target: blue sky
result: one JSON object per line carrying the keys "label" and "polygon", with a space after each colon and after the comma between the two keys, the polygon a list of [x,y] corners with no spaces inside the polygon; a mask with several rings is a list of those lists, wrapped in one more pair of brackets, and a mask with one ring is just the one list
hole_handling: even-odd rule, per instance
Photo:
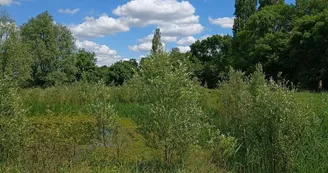
{"label": "blue sky", "polygon": [[[65,25],[71,30],[75,37],[77,46],[95,52],[98,60],[98,65],[108,65],[119,60],[132,58],[137,59],[149,53],[151,37],[154,30],[158,27],[162,30],[162,40],[167,50],[169,50],[173,47],[179,47],[182,52],[189,50],[189,45],[198,39],[203,39],[211,35],[218,34],[232,34],[231,28],[233,24],[234,0],[191,0],[187,1],[175,0],[0,0],[0,4],[4,7],[19,26],[25,23],[31,18],[42,12],[47,11],[53,16],[56,23]],[[286,0],[287,3],[291,3],[295,0]]]}

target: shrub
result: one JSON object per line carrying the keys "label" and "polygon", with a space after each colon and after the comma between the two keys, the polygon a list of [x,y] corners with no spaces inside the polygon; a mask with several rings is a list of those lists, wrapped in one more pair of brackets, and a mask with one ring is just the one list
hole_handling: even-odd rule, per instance
{"label": "shrub", "polygon": [[148,145],[154,148],[162,150],[165,164],[171,165],[175,156],[179,156],[180,161],[187,150],[189,146],[197,142],[197,139],[202,123],[201,119],[205,117],[205,115],[199,103],[199,95],[195,83],[189,79],[189,74],[185,65],[177,61],[173,67],[172,60],[165,54],[154,57],[150,57],[143,63],[139,73],[127,84],[134,87],[138,91],[138,95],[143,104],[149,105],[149,111],[144,114],[134,117],[135,122],[137,123],[139,132],[144,136]]}
{"label": "shrub", "polygon": [[289,91],[283,86],[277,84],[271,80],[267,81],[264,77],[261,66],[258,66],[256,72],[249,77],[245,77],[243,73],[234,70],[230,70],[229,80],[221,84],[218,112],[219,124],[216,125],[224,134],[228,134],[236,138],[237,142],[237,149],[232,166],[237,172],[291,172],[293,168],[295,159],[293,154],[298,151],[298,145],[304,133],[303,129],[307,126],[306,114],[299,109],[300,105],[298,105],[294,97],[293,91]]}
{"label": "shrub", "polygon": [[103,100],[104,101],[95,100],[95,101],[91,106],[91,112],[94,117],[95,117],[96,121],[96,127],[98,135],[98,140],[99,138],[104,147],[106,147],[108,146],[110,141],[110,137],[112,134],[115,128],[116,120],[117,115],[110,103]]}
{"label": "shrub", "polygon": [[21,155],[25,146],[25,142],[24,138],[27,134],[26,132],[27,122],[25,116],[25,110],[23,109],[17,94],[17,90],[15,86],[10,79],[4,77],[0,77],[0,163],[13,164],[19,165],[22,160]]}

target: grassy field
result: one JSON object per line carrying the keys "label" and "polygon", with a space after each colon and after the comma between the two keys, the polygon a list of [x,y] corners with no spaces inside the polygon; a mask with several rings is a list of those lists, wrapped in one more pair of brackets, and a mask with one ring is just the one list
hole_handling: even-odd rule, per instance
{"label": "grassy field", "polygon": [[[242,170],[237,166],[233,166],[237,158],[232,158],[217,165],[212,162],[213,157],[208,149],[195,145],[191,148],[189,154],[185,157],[184,162],[169,168],[160,160],[164,154],[160,151],[149,147],[143,137],[138,133],[137,126],[133,121],[134,117],[149,111],[149,107],[130,100],[135,100],[133,95],[129,95],[124,88],[117,88],[77,85],[58,88],[54,87],[45,89],[20,89],[19,94],[23,107],[27,110],[28,120],[30,128],[28,142],[28,157],[30,170],[36,170],[40,172],[151,172],[229,172],[253,172],[249,170]],[[304,147],[313,144],[313,148],[300,148],[308,153],[302,154],[312,156],[309,160],[300,155],[295,156],[297,161],[294,172],[306,172],[311,169],[319,173],[328,168],[315,160],[327,159],[321,155],[316,158],[313,157],[319,148],[323,154],[328,149],[323,144],[328,144],[327,140],[328,118],[328,93],[295,92],[292,95],[301,109],[310,113],[307,118],[315,117],[307,127],[314,126],[310,130],[316,132],[309,134],[312,138],[304,142]],[[96,120],[89,107],[94,102],[96,90],[102,90],[103,96],[107,98],[113,106],[118,116],[116,123],[119,128],[119,134],[113,143],[110,143],[110,147],[105,147],[98,143],[96,137]],[[210,90],[202,88],[201,103],[208,117],[212,118],[210,123],[219,125],[223,132],[230,129],[222,124],[225,120],[220,115],[225,115],[225,110],[221,110],[223,101],[227,96],[224,90]],[[12,172],[16,167],[7,166],[2,168],[1,172]],[[221,149],[219,153],[223,156],[225,150]]]}
{"label": "grassy field", "polygon": [[[148,147],[143,138],[137,131],[137,125],[133,122],[132,117],[142,114],[147,111],[147,106],[140,105],[136,103],[132,103],[121,99],[121,89],[117,88],[102,88],[108,95],[118,115],[116,122],[120,129],[120,133],[118,141],[118,145],[107,148],[97,144],[95,148],[87,148],[93,143],[94,139],[95,131],[91,126],[95,126],[95,118],[91,114],[90,106],[93,102],[93,92],[98,88],[87,85],[88,89],[84,89],[85,86],[68,86],[60,88],[51,88],[41,89],[39,88],[19,90],[19,95],[22,102],[23,106],[27,111],[28,120],[29,124],[32,128],[29,141],[35,141],[28,147],[40,150],[34,156],[38,160],[34,160],[34,164],[30,163],[31,170],[57,172],[59,168],[62,172],[159,172],[165,172],[169,170],[183,172],[215,172],[218,170],[205,161],[210,157],[209,152],[202,150],[196,146],[191,154],[187,156],[187,162],[183,165],[188,165],[183,170],[177,167],[167,168],[158,158],[162,157],[163,153],[158,150]],[[10,172],[10,168],[7,167],[3,172]],[[198,160],[192,159],[197,156]],[[58,148],[51,150],[48,148]],[[38,144],[43,146],[34,146]],[[40,163],[40,159],[44,160]]]}
{"label": "grassy field", "polygon": [[[28,110],[28,116],[35,116],[54,115],[59,116],[63,115],[68,116],[84,115],[88,114],[88,105],[92,103],[92,101],[88,95],[88,94],[81,90],[79,92],[79,87],[65,87],[60,89],[56,88],[52,88],[42,89],[38,88],[34,89],[25,89],[20,91],[20,95],[22,99],[24,107]],[[297,101],[308,106],[309,109],[317,110],[325,106],[328,101],[328,93],[324,92],[323,93],[303,92],[296,92],[295,94]],[[140,105],[126,101],[121,101],[115,98],[118,96],[113,96],[111,104],[115,104],[114,105],[120,117],[130,117],[135,115],[145,110],[140,109]],[[220,92],[217,90],[213,90],[203,89],[203,94],[201,99],[203,107],[208,110],[215,109],[217,105],[218,101],[220,97]],[[120,88],[107,88],[106,91],[114,95],[120,92]]]}

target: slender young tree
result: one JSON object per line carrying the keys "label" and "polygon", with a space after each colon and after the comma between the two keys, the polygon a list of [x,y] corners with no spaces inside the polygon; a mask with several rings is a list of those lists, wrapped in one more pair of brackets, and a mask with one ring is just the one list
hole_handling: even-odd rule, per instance
{"label": "slender young tree", "polygon": [[201,128],[204,123],[202,119],[205,115],[199,103],[200,94],[194,82],[190,80],[190,74],[188,71],[188,67],[183,63],[176,63],[177,61],[164,52],[163,54],[147,59],[141,67],[140,72],[135,75],[127,84],[134,88],[138,92],[139,98],[142,98],[144,103],[150,106],[148,112],[134,117],[134,121],[138,124],[138,131],[144,136],[146,144],[163,152],[164,160],[165,164],[169,165],[174,162],[173,158],[181,160],[188,150],[191,145],[197,143],[197,138],[200,133]]}
{"label": "slender young tree", "polygon": [[155,31],[152,41],[152,45],[151,54],[154,55],[162,54],[164,50],[163,51],[163,46],[161,42],[161,35],[160,30],[158,27]]}
{"label": "slender young tree", "polygon": [[15,23],[5,11],[1,11],[0,14],[0,70],[0,76],[2,77],[6,76],[10,77],[20,84],[23,84],[30,76],[30,67],[31,57],[26,44],[23,43],[21,38],[19,29]]}

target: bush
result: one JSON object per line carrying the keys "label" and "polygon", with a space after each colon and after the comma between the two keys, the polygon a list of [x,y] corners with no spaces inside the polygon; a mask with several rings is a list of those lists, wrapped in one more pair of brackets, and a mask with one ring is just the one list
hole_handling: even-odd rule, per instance
{"label": "bush", "polygon": [[104,147],[107,147],[109,144],[110,137],[113,133],[115,127],[117,115],[113,107],[108,100],[99,98],[97,98],[93,101],[95,102],[91,104],[91,111],[92,117],[93,115],[96,120],[96,127],[99,139]]}
{"label": "bush", "polygon": [[27,122],[25,116],[25,110],[23,109],[17,94],[17,90],[15,86],[10,79],[1,77],[0,80],[0,163],[10,164],[14,164],[19,165],[22,160],[21,156],[25,146],[25,142],[24,138],[27,134],[26,132]]}
{"label": "bush", "polygon": [[261,66],[258,66],[256,72],[249,77],[244,77],[243,73],[236,71],[230,70],[229,80],[221,84],[218,112],[219,124],[216,126],[221,129],[222,133],[230,135],[236,138],[238,147],[231,166],[235,171],[242,172],[292,172],[295,160],[294,154],[298,151],[298,145],[304,135],[304,128],[308,125],[306,120],[307,114],[300,109],[301,105],[296,102],[293,91],[289,91],[283,86],[277,84],[271,80],[266,81]]}
{"label": "bush", "polygon": [[144,114],[134,117],[135,122],[137,123],[139,132],[144,136],[148,145],[162,151],[165,164],[170,165],[174,162],[175,156],[179,156],[178,160],[181,160],[188,149],[191,145],[196,143],[197,139],[202,123],[201,119],[205,117],[205,115],[199,103],[199,95],[195,83],[189,80],[190,75],[186,66],[178,61],[174,62],[165,54],[163,55],[158,55],[155,57],[150,57],[143,63],[139,73],[127,84],[133,86],[138,92],[138,96],[142,103],[143,104],[149,105],[149,111]]}

